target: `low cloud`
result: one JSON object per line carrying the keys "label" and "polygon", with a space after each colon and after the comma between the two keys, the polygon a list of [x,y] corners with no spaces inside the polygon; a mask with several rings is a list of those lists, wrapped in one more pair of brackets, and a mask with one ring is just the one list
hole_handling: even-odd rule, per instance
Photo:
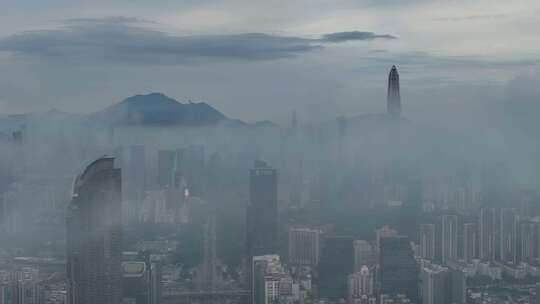
{"label": "low cloud", "polygon": [[93,63],[97,62],[139,64],[181,64],[195,62],[199,59],[222,59],[249,61],[254,60],[268,60],[292,57],[324,48],[325,43],[382,39],[395,39],[395,36],[378,34],[371,32],[344,32],[327,34],[318,39],[313,39],[291,36],[282,36],[258,33],[176,36],[160,31],[149,29],[143,26],[150,21],[126,17],[111,17],[104,19],[72,19],[65,21],[60,29],[31,31],[13,35],[0,40],[0,52],[6,52],[25,58],[34,58],[73,63]]}
{"label": "low cloud", "polygon": [[319,41],[325,42],[329,42],[336,43],[349,41],[362,40],[386,39],[396,39],[396,37],[391,35],[381,35],[370,32],[350,31],[352,32],[340,32],[328,34],[324,35]]}
{"label": "low cloud", "polygon": [[458,16],[444,17],[434,18],[431,20],[436,21],[443,21],[454,22],[465,21],[486,20],[492,20],[505,18],[508,16],[505,14],[486,14],[484,15],[478,15]]}

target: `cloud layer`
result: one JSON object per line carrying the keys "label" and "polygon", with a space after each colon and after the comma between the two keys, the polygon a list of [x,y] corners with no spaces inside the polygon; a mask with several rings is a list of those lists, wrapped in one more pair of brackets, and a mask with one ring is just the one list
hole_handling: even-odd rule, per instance
{"label": "cloud layer", "polygon": [[313,39],[291,36],[282,36],[258,33],[176,36],[160,31],[149,29],[143,26],[147,21],[133,18],[114,17],[103,19],[75,19],[67,20],[60,29],[31,31],[9,36],[0,40],[0,51],[7,52],[18,56],[62,61],[70,63],[87,63],[104,62],[108,63],[177,64],[189,63],[201,59],[264,60],[292,57],[304,53],[322,49],[325,43],[333,43],[380,39],[395,39],[395,36],[378,34],[371,32],[342,32],[327,34],[318,39]]}

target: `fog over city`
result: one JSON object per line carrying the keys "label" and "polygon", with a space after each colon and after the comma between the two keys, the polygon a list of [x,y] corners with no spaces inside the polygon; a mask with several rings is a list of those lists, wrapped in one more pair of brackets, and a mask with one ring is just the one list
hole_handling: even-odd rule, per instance
{"label": "fog over city", "polygon": [[540,124],[537,117],[540,112],[540,4],[536,1],[335,0],[285,1],[127,1],[5,0],[0,6],[0,304],[15,304],[322,303],[373,304],[540,303]]}

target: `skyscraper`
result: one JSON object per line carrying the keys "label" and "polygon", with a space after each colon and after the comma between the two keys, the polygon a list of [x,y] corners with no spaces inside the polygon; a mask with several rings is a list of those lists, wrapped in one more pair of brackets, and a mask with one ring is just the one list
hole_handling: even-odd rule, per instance
{"label": "skyscraper", "polygon": [[369,242],[365,240],[354,240],[354,265],[355,272],[360,272],[364,266],[371,266],[376,264],[376,259],[375,250]]}
{"label": "skyscraper", "polygon": [[376,238],[376,244],[377,250],[380,250],[380,243],[382,238],[389,237],[397,236],[398,235],[398,231],[386,225],[381,228],[376,230],[375,232]]}
{"label": "skyscraper", "polygon": [[315,266],[319,263],[320,253],[320,241],[322,230],[318,228],[303,227],[297,226],[289,227],[288,236],[289,236],[288,243],[289,263],[296,265],[306,265]]}
{"label": "skyscraper", "polygon": [[380,243],[380,271],[381,293],[386,295],[399,294],[403,294],[414,303],[418,303],[418,270],[411,246],[408,238],[404,236],[389,237],[381,238]]}
{"label": "skyscraper", "polygon": [[353,303],[353,299],[357,299],[364,295],[372,295],[374,291],[374,277],[373,272],[370,271],[368,267],[364,265],[359,272],[355,272],[355,273],[348,276],[348,297],[349,303]]}
{"label": "skyscraper", "polygon": [[496,212],[494,208],[482,208],[480,211],[479,236],[479,255],[480,259],[490,261],[494,260],[496,247],[495,240]]}
{"label": "skyscraper", "polygon": [[434,224],[420,224],[420,258],[431,260],[435,259],[435,238],[436,232]]}
{"label": "skyscraper", "polygon": [[429,265],[429,266],[422,268],[421,274],[422,288],[422,303],[427,304],[450,304],[451,296],[451,281],[450,272],[447,268],[436,265]]}
{"label": "skyscraper", "polygon": [[463,258],[466,262],[470,262],[473,259],[477,258],[478,254],[477,246],[478,238],[478,228],[476,223],[464,223],[463,226]]}
{"label": "skyscraper", "polygon": [[277,302],[280,294],[280,282],[282,278],[286,277],[286,274],[281,264],[279,255],[265,255],[261,256],[257,256],[253,257],[251,265],[251,271],[252,275],[251,282],[251,304],[264,304]]}
{"label": "skyscraper", "polygon": [[519,241],[518,246],[519,258],[520,262],[527,262],[531,260],[536,257],[536,245],[537,231],[538,223],[528,220],[523,220],[519,225]]}
{"label": "skyscraper", "polygon": [[354,272],[354,257],[353,238],[348,236],[329,236],[325,237],[319,265],[319,293],[320,297],[333,300],[346,299],[348,283],[347,281],[348,275]]}
{"label": "skyscraper", "polygon": [[66,223],[67,242],[66,246],[67,264],[68,304],[117,304],[121,302],[122,293],[121,242],[121,170],[114,168],[114,158],[100,158],[89,165],[75,180],[71,202],[68,208]]}
{"label": "skyscraper", "polygon": [[400,92],[399,75],[395,64],[391,69],[389,74],[388,81],[387,104],[387,114],[393,117],[399,117],[401,113],[401,105]]}
{"label": "skyscraper", "polygon": [[277,186],[277,173],[275,169],[271,168],[264,162],[260,161],[256,161],[253,169],[250,170],[250,200],[247,212],[247,255],[250,260],[254,256],[258,256],[272,254],[277,254],[278,249],[277,238],[278,229]]}
{"label": "skyscraper", "polygon": [[204,232],[203,249],[203,262],[201,266],[200,289],[205,290],[212,290],[216,287],[217,275],[216,270],[217,266],[216,245],[216,219],[214,215],[207,216],[207,218],[203,228]]}
{"label": "skyscraper", "polygon": [[449,260],[453,260],[457,259],[458,245],[458,231],[457,227],[458,225],[458,221],[457,216],[453,215],[444,215],[442,218],[442,257],[442,263],[445,264]]}
{"label": "skyscraper", "polygon": [[499,224],[500,226],[500,239],[498,243],[499,245],[499,256],[501,261],[506,262],[516,262],[517,257],[516,253],[517,245],[517,238],[518,214],[516,209],[504,208],[500,210]]}
{"label": "skyscraper", "polygon": [[462,304],[466,303],[466,286],[465,273],[458,270],[454,270],[435,264],[426,263],[421,270],[421,280],[422,304]]}

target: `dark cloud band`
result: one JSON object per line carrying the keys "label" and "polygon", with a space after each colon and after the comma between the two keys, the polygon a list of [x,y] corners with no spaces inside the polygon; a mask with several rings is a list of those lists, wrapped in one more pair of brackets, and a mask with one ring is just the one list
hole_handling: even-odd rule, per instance
{"label": "dark cloud band", "polygon": [[92,63],[99,62],[155,64],[181,64],[195,61],[199,59],[266,60],[291,57],[323,48],[325,43],[333,43],[379,39],[396,39],[390,35],[381,35],[370,32],[343,32],[327,34],[318,39],[312,39],[290,36],[281,36],[257,33],[179,36],[173,36],[161,31],[151,30],[142,26],[145,20],[123,17],[114,17],[105,19],[74,19],[66,21],[61,29],[25,32],[0,39],[0,50],[24,57],[52,59],[74,63]]}

